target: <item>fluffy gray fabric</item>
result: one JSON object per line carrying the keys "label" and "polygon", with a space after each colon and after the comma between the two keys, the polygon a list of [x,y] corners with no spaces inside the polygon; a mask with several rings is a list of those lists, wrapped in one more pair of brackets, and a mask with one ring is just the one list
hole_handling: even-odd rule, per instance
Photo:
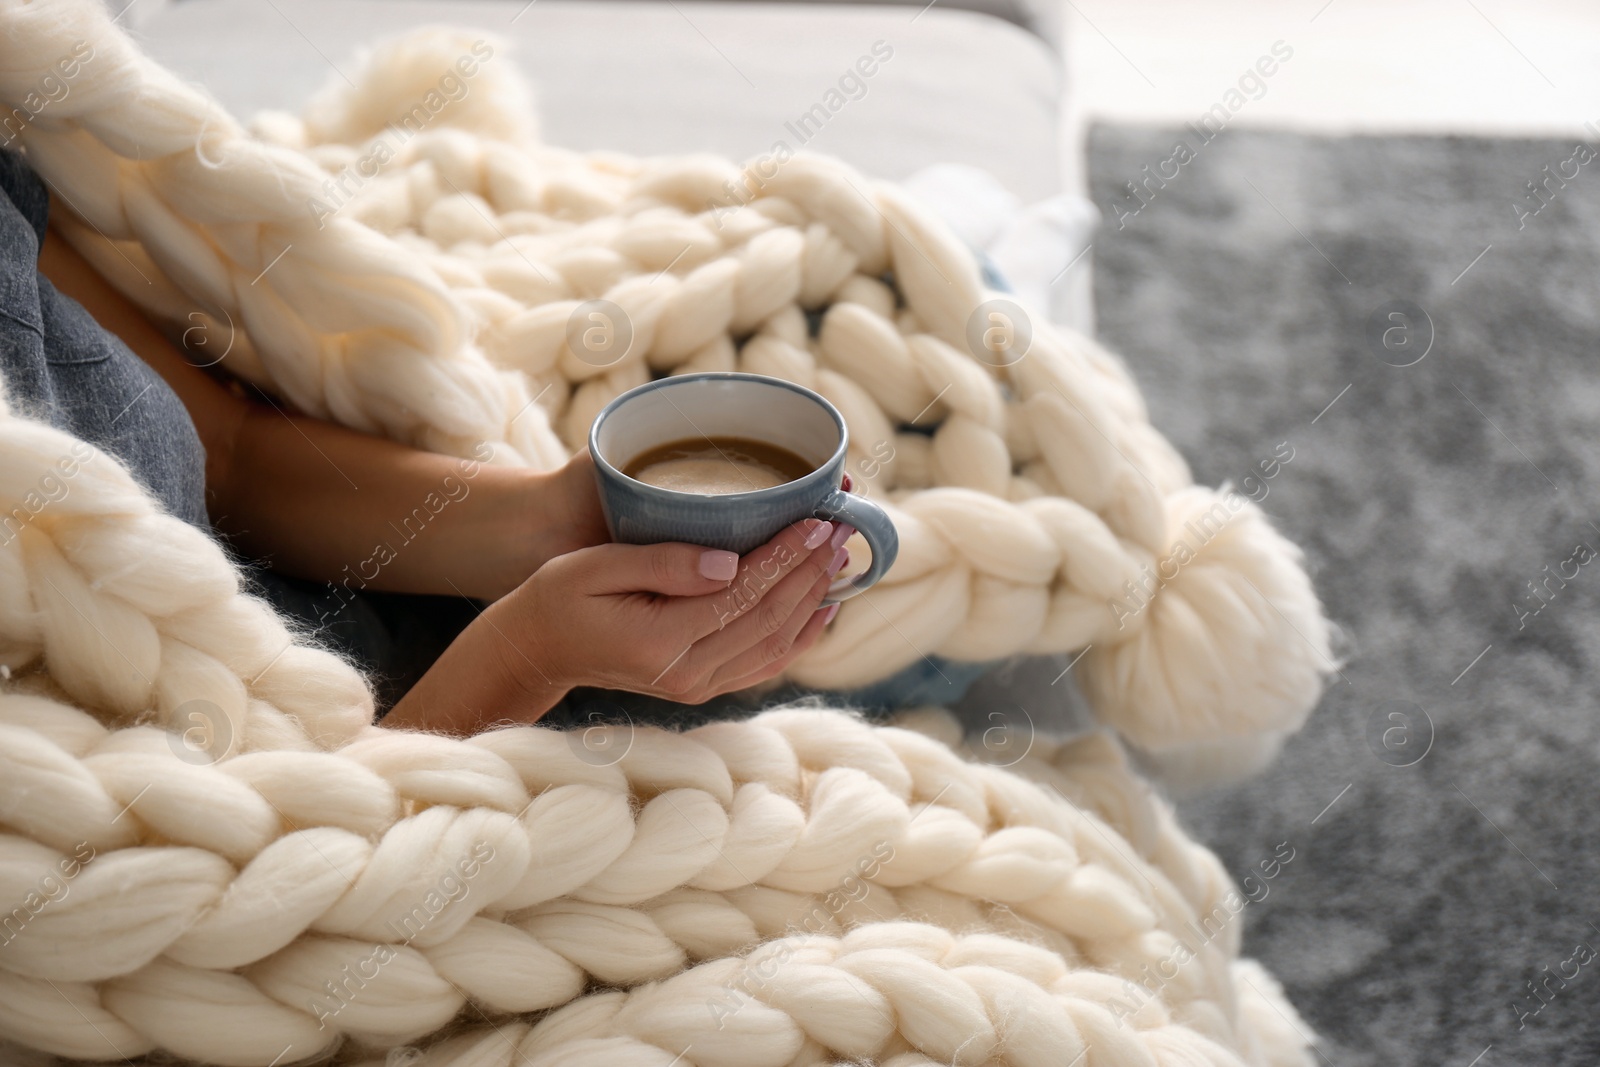
{"label": "fluffy gray fabric", "polygon": [[[1188,456],[1200,483],[1240,482],[1286,441],[1294,457],[1265,482],[1265,510],[1305,551],[1328,612],[1344,628],[1346,662],[1311,721],[1263,776],[1181,804],[1186,824],[1240,876],[1290,841],[1297,856],[1242,915],[1246,951],[1265,961],[1321,1037],[1321,1061],[1337,1066],[1431,1064],[1478,1065],[1594,1063],[1600,1056],[1600,844],[1594,833],[1600,738],[1593,686],[1600,624],[1600,375],[1595,368],[1600,322],[1600,163],[1575,142],[1404,137],[1325,138],[1226,129],[1206,144],[1190,129],[1161,132],[1100,126],[1091,136],[1092,193],[1108,218],[1094,249],[1101,334],[1132,366],[1158,427]],[[1194,158],[1161,169],[1181,139]]]}

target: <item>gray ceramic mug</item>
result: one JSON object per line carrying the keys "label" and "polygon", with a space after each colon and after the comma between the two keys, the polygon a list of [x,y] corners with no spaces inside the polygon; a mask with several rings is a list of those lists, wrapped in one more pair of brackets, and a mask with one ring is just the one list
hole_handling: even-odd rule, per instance
{"label": "gray ceramic mug", "polygon": [[[841,489],[847,455],[848,431],[839,410],[815,392],[782,379],[736,372],[704,372],[668,377],[634,388],[611,401],[594,420],[589,437],[603,511],[613,540],[634,545],[678,541],[745,554],[768,541],[785,527],[811,516],[855,526],[870,547],[873,560],[864,573],[834,582],[824,603],[840,601],[873,586],[897,558],[898,536],[888,515],[874,503]],[[696,494],[661,488],[631,478],[622,472],[638,456],[658,445],[695,437],[737,437],[766,442],[786,449],[815,465],[810,474],[771,488],[732,494]]]}

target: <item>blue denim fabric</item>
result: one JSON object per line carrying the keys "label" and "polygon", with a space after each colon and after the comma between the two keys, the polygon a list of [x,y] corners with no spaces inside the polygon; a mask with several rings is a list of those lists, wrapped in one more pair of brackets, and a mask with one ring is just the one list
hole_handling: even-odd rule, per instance
{"label": "blue denim fabric", "polygon": [[18,153],[0,149],[0,343],[0,376],[13,409],[85,440],[122,461],[169,512],[209,531],[204,496],[205,452],[186,410],[164,381],[117,338],[103,330],[79,303],[59,293],[37,269],[39,250],[44,239],[49,203],[47,189]]}
{"label": "blue denim fabric", "polygon": [[964,696],[971,684],[996,666],[998,661],[978,662],[957,661],[938,656],[922,656],[916,662],[883,680],[854,690],[824,691],[832,701],[841,705],[868,711],[886,711],[929,704],[947,705],[958,701]]}
{"label": "blue denim fabric", "polygon": [[[45,236],[49,204],[47,189],[20,154],[0,149],[0,377],[12,409],[71,433],[119,459],[169,512],[211,533],[204,496],[205,451],[184,405],[160,377],[115,336],[103,330],[80,304],[56,291],[38,269],[39,250]],[[355,660],[371,674],[382,705],[389,706],[409,688],[472,618],[476,608],[458,599],[363,592],[341,599],[329,595],[330,586],[286,577],[258,567],[248,571],[257,592],[334,649]],[[0,514],[0,539],[17,524]]]}
{"label": "blue denim fabric", "polygon": [[799,702],[858,711],[869,719],[882,719],[896,710],[930,704],[947,705],[957,702],[974,682],[997,665],[993,662],[957,662],[938,657],[923,657],[907,668],[870,686],[848,691],[806,689],[788,684],[761,694],[731,693],[696,706],[622,691],[585,688],[575,689],[541,721],[548,726],[568,727],[628,723],[686,729],[713,721],[746,718],[768,707]]}

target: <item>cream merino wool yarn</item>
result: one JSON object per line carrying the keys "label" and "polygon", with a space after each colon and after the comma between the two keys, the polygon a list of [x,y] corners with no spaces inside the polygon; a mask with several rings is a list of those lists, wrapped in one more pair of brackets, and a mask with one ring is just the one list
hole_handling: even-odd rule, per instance
{"label": "cream merino wool yarn", "polygon": [[[163,1050],[194,1061],[255,1067],[321,1059],[378,1064],[394,1048],[420,1048],[425,1065],[945,1063],[1137,1065],[1306,1063],[1294,1015],[1266,974],[1237,959],[1239,897],[1212,856],[1186,840],[1106,735],[1034,747],[1013,772],[958,757],[949,721],[930,711],[912,729],[872,728],[834,712],[791,710],[679,734],[640,728],[613,747],[533,727],[506,728],[463,741],[373,728],[362,679],[340,660],[297,644],[264,606],[243,596],[219,546],[156,507],[118,464],[54,429],[0,415],[0,503],[21,499],[71,455],[71,486],[5,547],[3,656],[12,678],[0,692],[0,899],[14,902],[0,947],[0,1037],[67,1058],[106,1060]],[[179,742],[185,707],[202,698],[219,710],[204,753]]]}
{"label": "cream merino wool yarn", "polygon": [[[0,918],[0,1038],[67,1058],[107,1060],[164,1051],[197,1062],[263,1067],[305,1060],[474,1067],[491,1064],[897,1064],[1286,1065],[1307,1063],[1300,1027],[1271,978],[1237,958],[1241,899],[1212,855],[1186,840],[1107,735],[1036,745],[1011,771],[961,759],[958,728],[934,711],[900,728],[873,728],[835,712],[787,710],[680,734],[641,728],[604,743],[524,725],[457,740],[370,727],[371,702],[358,674],[337,658],[299,644],[263,604],[245,596],[219,545],[159,509],[114,460],[53,429],[0,411],[0,503],[13,506],[55,476],[70,485],[0,550],[0,608],[0,900],[17,903]],[[212,711],[201,738],[179,734],[196,700]],[[384,1059],[397,1048],[421,1049],[421,1058]]]}
{"label": "cream merino wool yarn", "polygon": [[[889,729],[830,711],[790,709],[683,733],[619,728],[601,739],[517,725],[461,740],[374,728],[369,689],[350,665],[303,642],[242,585],[218,543],[161,510],[114,458],[10,410],[0,396],[0,512],[24,518],[0,540],[0,1021],[0,1056],[181,1060],[256,1067],[304,1062],[438,1065],[1084,1064],[1088,1067],[1305,1064],[1304,1029],[1269,976],[1237,955],[1243,899],[1212,855],[1186,839],[1108,734],[1035,747],[1009,770],[963,757],[950,719],[930,710]],[[907,627],[953,596],[952,634],[978,643],[1032,609],[1059,648],[1083,640],[1104,573],[1162,542],[1155,529],[1204,506],[1109,356],[1039,328],[1040,349],[997,376],[959,349],[971,265],[896,195],[824,163],[794,161],[721,231],[669,205],[705,191],[704,162],[668,166],[570,157],[528,144],[504,82],[480,82],[470,131],[428,128],[398,187],[373,178],[344,210],[310,224],[303,210],[339,149],[313,143],[388,114],[375,97],[327,98],[305,123],[269,120],[283,146],[248,138],[223,112],[140,56],[94,4],[1,5],[0,98],[22,102],[56,57],[93,42],[70,93],[36,112],[23,141],[67,208],[58,213],[104,270],[148,277],[129,291],[181,323],[196,304],[241,326],[229,363],[306,410],[448,452],[488,439],[507,460],[553,464],[601,399],[651,370],[731,362],[812,380],[842,401],[862,439],[950,374],[932,445],[906,443],[884,478],[909,548],[879,607]],[[1196,742],[1291,729],[1317,682],[1299,652],[1229,585],[1247,580],[1315,644],[1326,632],[1292,552],[1254,512],[1241,511],[1138,614],[1140,631],[1103,657],[1092,689],[1106,718],[1133,734],[1161,723]],[[629,309],[642,359],[586,376],[538,314],[596,292]],[[402,73],[464,43],[441,33],[395,47],[362,80],[369,93],[417,89]],[[480,211],[533,240],[522,268],[455,239]],[[650,281],[639,270],[695,228],[703,253]],[[830,647],[814,667],[829,679],[851,677],[853,651]],[[987,456],[1012,464],[1003,484],[975,485]],[[830,305],[814,346],[796,308]],[[382,211],[423,224],[386,237]],[[534,262],[563,290],[540,297]],[[1088,428],[1131,458],[1112,464]],[[891,267],[906,308],[875,278]],[[883,214],[862,215],[859,183]],[[1235,677],[1246,659],[1271,679]]]}
{"label": "cream merino wool yarn", "polygon": [[[300,117],[268,113],[250,135],[214,103],[143,56],[91,0],[6,5],[0,98],[15,106],[81,41],[94,47],[63,98],[39,110],[19,139],[56,192],[59,227],[123,292],[190,338],[192,348],[309,413],[457,456],[490,442],[500,463],[560,464],[607,400],[657,374],[733,368],[794,379],[830,397],[850,423],[854,480],[892,511],[902,554],[879,588],[851,604],[791,674],[801,684],[845,689],[878,680],[930,653],[968,660],[1087,650],[1075,672],[1099,717],[1148,750],[1194,764],[1258,764],[1304,720],[1331,666],[1328,628],[1296,551],[1243,495],[1194,487],[1181,458],[1148,423],[1140,396],[1118,361],[1091,341],[1033,318],[1026,350],[986,349],[985,293],[973,257],[896,189],[822,157],[762,157],[744,169],[711,157],[648,159],[566,152],[537,142],[527,93],[502,47],[468,32],[422,30],[375,50],[351,85],[339,80]],[[568,338],[591,300],[607,300],[629,343],[617,356],[575,355]]]}

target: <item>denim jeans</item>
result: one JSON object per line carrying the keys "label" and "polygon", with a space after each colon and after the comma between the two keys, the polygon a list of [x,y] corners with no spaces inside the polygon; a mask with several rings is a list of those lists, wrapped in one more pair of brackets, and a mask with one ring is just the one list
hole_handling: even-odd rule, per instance
{"label": "denim jeans", "polygon": [[[0,149],[0,372],[12,410],[70,433],[117,457],[169,512],[208,531],[204,492],[205,451],[183,405],[162,379],[118,339],[101,328],[81,305],[59,293],[37,269],[40,246],[44,241],[49,203],[46,187],[19,154]],[[25,522],[17,512],[4,517],[0,537],[9,540]]]}
{"label": "denim jeans", "polygon": [[[204,496],[205,450],[185,407],[163,380],[118,338],[104,330],[80,304],[58,292],[38,270],[39,249],[45,238],[49,201],[46,186],[18,153],[0,149],[0,376],[11,408],[76,436],[120,460],[168,512],[211,533]],[[337,612],[326,609],[328,586],[289,578],[244,562],[258,592],[326,645],[352,658],[371,673],[382,706],[392,705],[472,618],[475,608],[457,598],[361,593]],[[21,509],[0,517],[0,544],[11,539],[34,516]],[[57,490],[42,485],[43,509]]]}

